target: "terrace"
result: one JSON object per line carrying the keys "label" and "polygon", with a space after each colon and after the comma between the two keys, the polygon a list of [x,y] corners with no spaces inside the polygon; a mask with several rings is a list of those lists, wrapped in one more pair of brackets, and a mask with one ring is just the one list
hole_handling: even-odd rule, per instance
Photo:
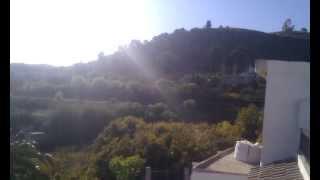
{"label": "terrace", "polygon": [[191,179],[230,179],[228,180],[237,179],[247,179],[249,173],[251,168],[252,168],[256,165],[240,161],[235,159],[234,154],[234,149],[233,147],[217,153],[217,154],[201,162],[196,164],[193,168],[193,173]]}

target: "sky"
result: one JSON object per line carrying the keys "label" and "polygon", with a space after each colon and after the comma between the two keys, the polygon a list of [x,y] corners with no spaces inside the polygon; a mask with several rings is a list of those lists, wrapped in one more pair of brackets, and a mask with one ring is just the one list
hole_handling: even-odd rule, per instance
{"label": "sky", "polygon": [[196,0],[82,0],[10,0],[10,63],[19,62],[31,64],[48,64],[56,66],[66,66],[81,62],[86,62],[96,60],[99,53],[110,54],[117,50],[119,46],[129,44],[131,40],[151,40],[155,36],[165,32],[170,33],[179,28],[191,29],[195,27],[203,27],[207,20],[211,20],[213,28],[219,25],[251,29],[267,32],[279,31],[285,19],[290,18],[297,29],[304,27],[310,30],[310,0]]}

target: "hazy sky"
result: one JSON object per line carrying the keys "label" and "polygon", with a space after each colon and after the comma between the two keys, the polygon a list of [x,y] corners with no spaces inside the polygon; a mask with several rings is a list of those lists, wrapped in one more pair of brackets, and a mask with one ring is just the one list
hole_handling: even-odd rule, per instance
{"label": "hazy sky", "polygon": [[179,28],[190,29],[194,27],[202,27],[208,19],[212,21],[212,26],[216,27],[220,25],[253,29],[266,32],[279,31],[285,18],[291,18],[297,29],[304,27],[310,28],[310,5],[309,0],[199,0],[79,0],[10,0],[10,49],[11,62],[21,62],[35,64],[70,65],[79,62],[87,62],[96,59],[99,52],[109,54],[117,50],[118,46],[128,44],[132,39],[149,40],[154,36],[164,32],[170,33]]}

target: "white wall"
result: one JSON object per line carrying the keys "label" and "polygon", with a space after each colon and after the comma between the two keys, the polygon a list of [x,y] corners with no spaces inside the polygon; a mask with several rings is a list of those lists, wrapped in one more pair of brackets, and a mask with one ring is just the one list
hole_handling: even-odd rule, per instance
{"label": "white wall", "polygon": [[[299,129],[302,123],[299,119],[304,116],[307,110],[301,110],[301,102],[306,99],[309,99],[310,95],[310,67],[309,63],[301,62],[290,62],[271,60],[267,60],[267,81],[265,101],[263,125],[263,146],[261,158],[261,164],[267,164],[278,160],[282,160],[296,155],[298,150],[300,130]],[[307,102],[305,106],[309,105]]]}
{"label": "white wall", "polygon": [[191,180],[248,180],[248,178],[246,175],[242,175],[224,174],[220,173],[206,172],[197,172],[193,171],[191,176]]}
{"label": "white wall", "polygon": [[306,163],[303,162],[301,155],[298,155],[298,164],[299,170],[304,180],[310,180],[310,177],[309,173],[310,171],[310,167],[308,167],[307,168]]}
{"label": "white wall", "polygon": [[308,98],[300,102],[299,120],[299,127],[307,130],[310,131],[310,102]]}

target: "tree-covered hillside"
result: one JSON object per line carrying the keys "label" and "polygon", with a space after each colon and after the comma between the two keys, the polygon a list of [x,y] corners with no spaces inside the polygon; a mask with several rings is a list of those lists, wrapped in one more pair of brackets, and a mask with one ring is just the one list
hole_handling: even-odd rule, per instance
{"label": "tree-covered hillside", "polygon": [[[153,76],[154,75],[170,76],[179,75],[186,73],[204,73],[221,71],[221,64],[237,64],[240,72],[248,63],[253,63],[255,59],[276,59],[292,61],[309,61],[309,35],[305,32],[292,32],[266,33],[257,31],[235,28],[221,27],[219,28],[194,28],[189,31],[183,29],[176,29],[172,34],[164,33],[156,36],[150,41],[141,42],[136,40],[131,41],[129,45],[120,47],[118,51],[111,55],[106,55],[100,53],[97,60],[89,63],[82,63],[66,68],[54,68],[44,65],[32,66],[28,66],[20,64],[12,64],[12,77],[39,78],[47,78],[53,81],[56,77],[56,81],[68,80],[67,76],[71,74],[79,74],[83,76],[94,76],[98,75],[107,76],[113,74],[124,76],[133,75]],[[290,36],[290,34],[305,34],[305,38]],[[44,75],[45,72],[46,76],[36,76],[40,74]]]}
{"label": "tree-covered hillside", "polygon": [[[76,64],[68,67],[56,67],[44,65],[10,64],[10,114],[12,149],[11,155],[18,152],[18,158],[12,160],[19,165],[12,175],[13,179],[20,179],[25,175],[32,179],[60,179],[105,179],[126,178],[134,173],[138,173],[146,165],[163,170],[167,167],[180,171],[185,166],[190,167],[193,161],[200,161],[220,150],[233,145],[236,140],[243,138],[255,141],[261,137],[261,119],[263,110],[265,90],[265,80],[253,72],[255,59],[277,59],[289,61],[309,61],[309,39],[298,33],[300,37],[281,33],[267,33],[243,29],[226,27],[212,28],[209,24],[203,28],[195,28],[190,30],[178,29],[171,34],[165,33],[156,36],[150,41],[141,42],[134,40],[128,45],[120,47],[118,51],[110,55],[99,54],[97,61]],[[43,132],[40,138],[29,143],[31,132]],[[48,152],[52,153],[54,157],[41,155]],[[173,179],[179,175],[172,175]],[[31,172],[26,173],[23,169]]]}

